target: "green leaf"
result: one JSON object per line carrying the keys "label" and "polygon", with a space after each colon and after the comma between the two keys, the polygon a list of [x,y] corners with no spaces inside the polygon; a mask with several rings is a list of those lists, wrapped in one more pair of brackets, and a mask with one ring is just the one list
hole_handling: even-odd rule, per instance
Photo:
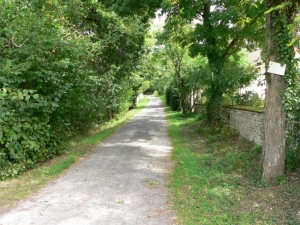
{"label": "green leaf", "polygon": [[33,95],[34,100],[35,99],[39,99],[39,95],[38,94],[34,94],[36,95]]}
{"label": "green leaf", "polygon": [[52,105],[52,107],[59,107],[59,105],[55,102],[51,103]]}

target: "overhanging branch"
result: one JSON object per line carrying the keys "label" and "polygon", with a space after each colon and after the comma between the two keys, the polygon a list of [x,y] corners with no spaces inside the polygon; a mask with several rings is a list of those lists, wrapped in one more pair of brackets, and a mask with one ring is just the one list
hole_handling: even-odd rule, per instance
{"label": "overhanging branch", "polygon": [[264,12],[259,13],[247,26],[246,25],[242,31],[240,36],[234,38],[228,46],[225,51],[224,56],[226,58],[227,58],[233,53],[234,49],[234,48],[238,43],[243,36],[243,31],[251,27],[257,20],[259,18],[267,11],[262,11]]}

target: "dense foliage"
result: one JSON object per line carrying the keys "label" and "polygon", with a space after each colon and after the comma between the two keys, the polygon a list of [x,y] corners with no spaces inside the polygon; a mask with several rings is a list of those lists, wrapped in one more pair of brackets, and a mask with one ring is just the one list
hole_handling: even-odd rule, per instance
{"label": "dense foliage", "polygon": [[113,5],[106,6],[94,1],[62,1],[58,0],[40,1],[20,1],[16,0],[8,1],[1,1],[0,38],[0,178],[4,179],[34,166],[38,163],[55,156],[63,151],[62,141],[75,134],[86,133],[108,119],[112,119],[124,113],[131,106],[142,85],[142,80],[134,72],[135,66],[144,53],[144,36],[148,25],[141,21],[147,17],[132,16],[122,17],[110,10]]}
{"label": "dense foliage", "polygon": [[171,82],[167,88],[166,88],[165,92],[166,104],[170,106],[173,111],[179,111],[180,109],[180,105],[179,94],[178,90],[175,85],[173,81],[172,84]]}

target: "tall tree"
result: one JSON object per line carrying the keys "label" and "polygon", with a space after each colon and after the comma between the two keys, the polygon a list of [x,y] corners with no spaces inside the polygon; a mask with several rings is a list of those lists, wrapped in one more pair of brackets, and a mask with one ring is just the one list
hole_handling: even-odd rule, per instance
{"label": "tall tree", "polygon": [[187,84],[186,80],[183,76],[182,69],[184,66],[184,57],[185,57],[187,53],[187,49],[185,47],[181,47],[178,43],[171,43],[171,40],[167,45],[167,53],[169,56],[174,68],[175,78],[174,76],[179,92],[179,99],[180,107],[182,108],[183,114],[186,114],[188,110],[187,97],[188,93],[187,88]]}
{"label": "tall tree", "polygon": [[186,20],[195,24],[194,31],[192,35],[192,44],[190,49],[193,56],[200,54],[207,57],[211,72],[211,74],[214,78],[214,82],[211,83],[209,100],[207,104],[207,115],[211,123],[219,123],[222,119],[222,112],[221,101],[223,92],[221,87],[224,75],[223,71],[224,65],[228,62],[229,57],[246,47],[252,48],[254,44],[263,34],[263,20],[262,16],[264,11],[264,6],[261,1],[257,1],[221,0],[217,1],[209,0],[182,0],[178,1],[164,1],[163,6],[164,10],[168,13],[167,26],[168,32],[171,33],[174,28],[182,20],[178,20],[178,15]]}
{"label": "tall tree", "polygon": [[263,180],[270,181],[276,176],[284,174],[285,168],[286,144],[286,115],[283,103],[284,101],[287,108],[291,107],[289,103],[288,95],[285,96],[286,84],[291,85],[296,81],[291,77],[295,66],[293,63],[294,55],[294,51],[293,46],[289,45],[293,36],[289,32],[288,26],[293,22],[293,19],[296,15],[296,10],[300,1],[265,0],[268,9],[268,13],[266,17],[268,61],[278,62],[287,66],[285,78],[276,74],[267,73],[266,76],[267,85],[266,94],[266,104],[264,130],[265,139],[263,149]]}

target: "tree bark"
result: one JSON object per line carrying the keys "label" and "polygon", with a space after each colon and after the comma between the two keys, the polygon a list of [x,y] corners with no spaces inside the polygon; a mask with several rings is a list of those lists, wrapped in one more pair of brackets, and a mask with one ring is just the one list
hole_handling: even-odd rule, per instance
{"label": "tree bark", "polygon": [[108,106],[107,111],[108,121],[112,121],[113,119],[113,110],[109,107]]}
{"label": "tree bark", "polygon": [[[265,181],[271,181],[278,175],[284,174],[285,163],[286,147],[285,117],[285,113],[282,102],[284,98],[285,84],[283,76],[272,74],[267,73],[266,76],[267,85],[266,94],[266,105],[264,127],[264,133],[263,158],[263,174],[262,179]],[[272,34],[275,32],[272,26],[273,18],[269,13],[266,18],[267,38],[267,45],[269,52],[269,60],[276,62],[277,50],[276,52],[277,45],[272,38]]]}
{"label": "tree bark", "polygon": [[179,79],[180,93],[179,91],[180,99],[180,103],[182,110],[183,114],[187,114],[187,98],[186,94],[185,85],[184,79],[180,77]]}
{"label": "tree bark", "polygon": [[190,112],[194,112],[195,110],[194,111],[195,101],[195,97],[194,88],[191,89],[190,98]]}
{"label": "tree bark", "polygon": [[282,104],[283,99],[283,95],[282,91],[284,91],[285,85],[282,77],[277,75],[271,74],[266,76],[267,82],[266,101],[266,105],[264,127],[264,137],[265,135],[263,154],[264,159],[263,162],[263,180],[268,181],[272,181],[276,175],[280,175],[284,174],[285,160],[286,151],[285,148],[286,143],[285,122],[285,113]]}
{"label": "tree bark", "polygon": [[223,115],[222,98],[223,92],[220,85],[222,85],[219,79],[221,79],[222,73],[223,68],[225,64],[225,57],[223,56],[217,56],[217,52],[211,51],[207,56],[209,63],[210,68],[213,74],[216,78],[212,78],[212,83],[210,89],[210,94],[208,100],[208,102],[206,108],[208,119],[208,121],[212,124],[216,124],[214,125],[221,124],[223,121]]}
{"label": "tree bark", "polygon": [[216,125],[221,123],[223,118],[222,119],[223,113],[222,108],[223,110],[222,103],[222,92],[218,91],[218,89],[215,84],[212,84],[211,87],[211,94],[208,102],[207,103],[206,108],[208,120],[211,124],[215,124]]}

